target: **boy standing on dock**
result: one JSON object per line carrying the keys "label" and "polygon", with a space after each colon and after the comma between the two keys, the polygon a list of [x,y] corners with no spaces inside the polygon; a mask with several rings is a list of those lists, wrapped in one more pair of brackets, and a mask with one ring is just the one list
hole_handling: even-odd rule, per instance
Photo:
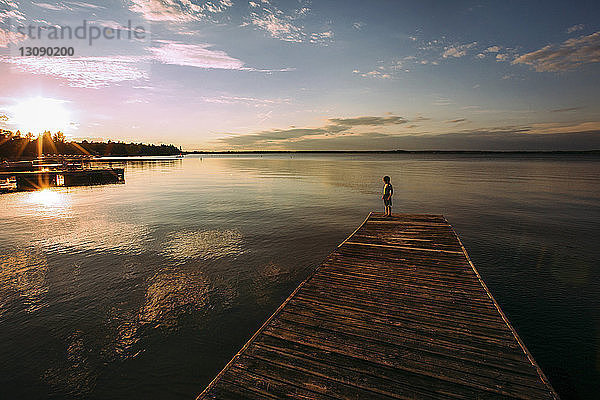
{"label": "boy standing on dock", "polygon": [[384,176],[383,179],[384,185],[382,198],[384,203],[384,217],[392,217],[391,210],[392,204],[393,188],[390,182],[391,180],[389,176]]}

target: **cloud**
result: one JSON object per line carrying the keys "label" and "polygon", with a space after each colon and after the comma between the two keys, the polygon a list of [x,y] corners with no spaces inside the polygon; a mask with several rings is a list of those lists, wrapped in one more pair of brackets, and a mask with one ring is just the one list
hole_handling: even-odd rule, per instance
{"label": "cloud", "polygon": [[419,115],[410,121],[415,122],[421,122],[431,120],[431,118],[426,117]]}
{"label": "cloud", "polygon": [[[437,134],[411,130],[418,125],[407,123],[429,119],[419,115],[411,121],[399,116],[391,114],[384,116],[372,116],[348,118],[331,118],[322,126],[314,128],[294,127],[264,131],[243,135],[230,135],[217,140],[217,146],[221,148],[275,150],[392,150],[396,149],[419,150],[505,150],[509,151],[532,150],[583,150],[600,149],[600,121],[589,121],[582,123],[543,123],[528,125],[483,127],[474,129],[466,129]],[[464,117],[446,121],[449,125],[470,122]],[[403,131],[383,130],[377,129],[383,127],[393,127],[405,123]]]}
{"label": "cloud", "polygon": [[21,41],[26,39],[26,37],[16,32],[9,31],[4,29],[0,28],[0,48],[7,47],[11,44],[15,44],[20,42]]}
{"label": "cloud", "polygon": [[531,128],[529,132],[536,134],[567,134],[581,132],[600,132],[600,121],[587,121],[589,122],[575,123],[540,123],[532,124]]}
{"label": "cloud", "polygon": [[139,57],[116,56],[114,57],[71,57],[67,58],[49,57],[40,58],[34,57],[1,57],[0,61],[11,64],[17,71],[48,76],[65,79],[71,87],[98,88],[125,81],[132,81],[149,78],[147,72],[138,66]]}
{"label": "cloud", "polygon": [[73,6],[81,8],[101,9],[106,8],[106,7],[93,4],[85,2],[71,1],[67,2],[67,3]]}
{"label": "cloud", "polygon": [[315,128],[303,128],[291,127],[287,129],[277,129],[244,135],[233,135],[218,139],[221,144],[237,147],[247,147],[278,144],[283,145],[310,137],[320,137],[322,138],[341,135],[366,135],[372,137],[379,135],[386,135],[378,132],[358,133],[350,131],[354,128],[361,127],[380,127],[394,125],[404,124],[408,122],[405,118],[393,115],[383,117],[377,116],[370,116],[350,118],[331,118],[326,125]]}
{"label": "cloud", "polygon": [[240,2],[236,5],[239,12],[224,14],[234,6],[233,0],[210,0],[206,1],[194,0],[130,0],[130,10],[140,14],[148,21],[159,22],[170,22],[180,24],[205,20],[216,20],[216,16],[223,15],[221,22],[232,23],[235,18],[241,18],[241,26],[250,26],[263,31],[273,38],[290,42],[327,43],[333,40],[334,33],[329,29],[324,29],[320,31],[306,31],[302,23],[303,18],[307,16],[311,10],[307,6],[311,2],[307,0],[297,0],[298,8],[284,11],[273,4],[268,0],[258,0],[246,2]]}
{"label": "cloud", "polygon": [[353,28],[357,30],[362,30],[366,24],[363,22],[359,21],[352,23]]}
{"label": "cloud", "polygon": [[561,72],[573,70],[586,64],[600,62],[600,31],[589,35],[576,38],[569,39],[559,45],[548,45],[538,50],[528,53],[522,55],[513,60],[511,64],[524,64],[533,67],[536,72]]}
{"label": "cloud", "polygon": [[332,40],[334,36],[334,32],[331,30],[315,33],[311,33],[308,40],[311,43],[325,43]]}
{"label": "cloud", "polygon": [[391,115],[386,117],[372,116],[349,118],[333,118],[329,119],[330,122],[337,125],[348,126],[379,126],[399,124],[403,124],[408,121],[404,118],[399,116]]}
{"label": "cloud", "polygon": [[218,50],[212,50],[210,44],[186,44],[170,41],[160,41],[161,45],[158,47],[150,47],[149,49],[152,53],[155,60],[163,64],[167,64],[184,66],[188,66],[206,69],[235,69],[239,70],[244,68],[243,62],[230,56],[225,52]]}
{"label": "cloud", "polygon": [[[17,71],[38,75],[45,75],[66,80],[69,86],[76,87],[97,89],[121,82],[130,81],[147,80],[149,76],[150,64],[154,63],[183,66],[204,69],[219,69],[258,72],[286,72],[294,70],[293,68],[273,69],[259,69],[245,66],[243,61],[229,56],[226,52],[212,49],[212,45],[204,43],[194,44],[186,44],[174,41],[157,41],[158,46],[146,48],[150,54],[133,56],[62,57],[16,57],[0,56],[0,61],[9,64]],[[3,32],[0,28],[0,48],[6,40],[14,40],[10,36],[4,39]]]}
{"label": "cloud", "polygon": [[301,22],[304,17],[310,13],[310,8],[305,5],[309,2],[299,1],[301,7],[286,13],[267,0],[259,0],[261,1],[250,2],[250,15],[244,18],[245,22],[241,26],[252,26],[267,33],[271,37],[284,41],[293,42],[326,43],[333,39],[334,33],[329,29],[318,32],[307,32]]}
{"label": "cloud", "polygon": [[432,104],[436,106],[447,106],[453,104],[451,100],[447,98],[439,96],[438,96]]}
{"label": "cloud", "polygon": [[42,3],[38,3],[32,2],[32,4],[41,8],[48,9],[46,10],[59,11],[68,10],[71,9],[67,6],[63,4],[56,4]]}
{"label": "cloud", "polygon": [[566,32],[570,34],[571,33],[583,30],[586,27],[582,24],[576,24],[578,25],[574,25],[568,28],[567,28]]}
{"label": "cloud", "polygon": [[499,46],[491,46],[484,50],[484,52],[489,53],[498,53],[501,49],[501,47]]}
{"label": "cloud", "polygon": [[131,0],[130,10],[139,13],[148,21],[161,22],[188,22],[205,18],[210,15],[222,13],[234,5],[231,0],[218,0],[204,1],[200,5],[188,0]]}
{"label": "cloud", "polygon": [[[411,150],[465,150],[478,151],[485,150],[508,151],[517,151],[530,150],[534,151],[565,150],[588,150],[600,148],[600,130],[592,130],[572,131],[568,133],[536,133],[532,127],[511,126],[506,127],[495,127],[461,131],[442,134],[413,133],[397,134],[391,134],[376,132],[368,132],[359,134],[330,136],[326,137],[306,136],[287,141],[260,142],[260,149],[297,150],[394,150],[400,149]],[[256,142],[239,146],[243,148],[257,148]],[[221,144],[230,144],[226,142]]]}
{"label": "cloud", "polygon": [[575,111],[580,110],[585,107],[571,107],[569,108],[553,109],[549,111],[553,113],[558,113]]}
{"label": "cloud", "polygon": [[264,99],[252,97],[236,96],[223,96],[207,97],[202,97],[200,98],[203,102],[221,104],[242,104],[256,107],[263,106],[267,106],[279,104],[286,104],[291,101],[288,99]]}
{"label": "cloud", "polygon": [[13,2],[6,2],[6,1],[2,3],[8,8],[4,9],[0,9],[0,23],[5,23],[11,20],[20,21],[24,21],[26,18],[22,12],[18,10],[18,4]]}
{"label": "cloud", "polygon": [[472,43],[461,45],[456,45],[445,47],[444,50],[445,50],[442,54],[442,58],[450,58],[448,57],[458,58],[462,57],[466,55],[468,50],[469,49],[473,47],[478,43],[476,42],[472,42]]}
{"label": "cloud", "polygon": [[276,14],[269,10],[260,15],[254,12],[249,18],[251,24],[267,32],[272,37],[285,41],[296,42],[300,42],[304,41],[306,36],[301,27],[295,25],[284,16]]}
{"label": "cloud", "polygon": [[392,75],[383,71],[384,70],[376,70],[378,69],[363,73],[358,70],[353,70],[353,74],[358,74],[362,77],[367,78],[388,79],[392,79]]}

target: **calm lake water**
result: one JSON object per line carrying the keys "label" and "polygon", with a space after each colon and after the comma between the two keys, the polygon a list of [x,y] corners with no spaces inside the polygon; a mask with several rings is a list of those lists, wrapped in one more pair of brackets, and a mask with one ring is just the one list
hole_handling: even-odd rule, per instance
{"label": "calm lake water", "polygon": [[174,161],[126,163],[126,184],[0,195],[0,398],[193,399],[303,278],[374,210],[380,211],[381,175],[391,175],[395,190],[394,211],[444,214],[457,230],[477,268],[528,347],[563,398],[593,399],[600,390],[600,157],[583,156],[367,155],[268,155],[262,156],[196,156]]}

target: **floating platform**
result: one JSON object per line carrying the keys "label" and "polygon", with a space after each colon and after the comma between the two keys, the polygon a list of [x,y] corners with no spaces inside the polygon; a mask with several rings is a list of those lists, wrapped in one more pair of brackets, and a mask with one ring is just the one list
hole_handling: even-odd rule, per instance
{"label": "floating platform", "polygon": [[124,168],[111,168],[109,169],[86,169],[66,170],[32,171],[0,172],[0,180],[15,183],[14,190],[18,191],[35,190],[51,187],[85,186],[96,185],[120,183],[124,183]]}
{"label": "floating platform", "polygon": [[388,219],[372,212],[361,226],[332,253],[284,302],[223,369],[197,399],[499,399],[557,399],[558,396],[479,275],[457,235],[442,215],[395,215]]}

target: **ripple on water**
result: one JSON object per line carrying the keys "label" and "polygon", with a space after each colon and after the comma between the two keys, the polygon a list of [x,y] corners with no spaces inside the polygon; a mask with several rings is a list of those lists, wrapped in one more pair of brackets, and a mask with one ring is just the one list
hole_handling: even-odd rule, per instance
{"label": "ripple on water", "polygon": [[144,350],[136,346],[146,329],[160,329],[177,330],[179,317],[184,314],[201,312],[209,303],[208,297],[210,282],[201,271],[186,272],[170,269],[163,269],[148,279],[143,300],[137,311],[132,311],[113,309],[111,320],[117,325],[115,334],[114,351],[120,358],[134,358]]}
{"label": "ripple on water", "polygon": [[108,218],[101,218],[85,219],[81,218],[73,225],[55,225],[46,229],[41,229],[33,233],[35,240],[35,244],[53,252],[66,253],[71,253],[75,250],[84,251],[117,251],[121,253],[135,253],[143,250],[149,230],[146,226],[133,223],[112,220]]}
{"label": "ripple on water", "polygon": [[66,340],[64,356],[59,359],[54,360],[52,366],[43,372],[42,379],[48,383],[56,393],[66,394],[70,397],[83,397],[93,389],[97,378],[97,371],[95,371],[90,359],[92,351],[85,343],[83,331],[74,331]]}
{"label": "ripple on water", "polygon": [[6,303],[11,291],[16,292],[24,301],[27,312],[34,312],[46,306],[45,296],[48,292],[48,286],[46,278],[48,270],[48,266],[47,261],[44,255],[34,251],[19,250],[10,254],[0,254],[0,315],[4,307],[1,305]]}
{"label": "ripple on water", "polygon": [[243,253],[242,240],[242,234],[237,230],[202,230],[200,231],[179,231],[168,234],[162,253],[170,258],[183,259],[198,258],[205,259],[216,258],[228,256],[237,256]]}

